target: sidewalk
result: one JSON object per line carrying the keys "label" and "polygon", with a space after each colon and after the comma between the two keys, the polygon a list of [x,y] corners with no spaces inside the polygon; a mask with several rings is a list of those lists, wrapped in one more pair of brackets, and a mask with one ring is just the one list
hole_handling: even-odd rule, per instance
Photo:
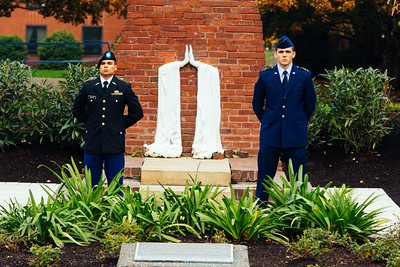
{"label": "sidewalk", "polygon": [[[10,202],[11,204],[10,198],[13,202],[17,201],[20,205],[26,205],[30,197],[29,190],[31,190],[33,196],[36,203],[40,202],[42,197],[43,197],[46,202],[47,198],[47,193],[43,189],[40,184],[36,183],[29,183],[7,182],[0,182],[0,205],[7,207]],[[47,186],[55,192],[60,186],[60,184],[52,183],[47,183],[43,186]]]}

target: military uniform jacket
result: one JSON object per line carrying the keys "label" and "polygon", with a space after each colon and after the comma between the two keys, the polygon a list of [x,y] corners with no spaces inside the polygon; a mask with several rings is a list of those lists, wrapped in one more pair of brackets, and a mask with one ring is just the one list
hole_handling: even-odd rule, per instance
{"label": "military uniform jacket", "polygon": [[[86,123],[85,150],[86,153],[100,154],[112,154],[123,153],[125,149],[125,133],[126,129],[140,120],[143,116],[142,108],[135,93],[132,90],[130,83],[119,79],[114,76],[106,90],[103,90],[99,77],[88,81],[83,84],[82,88],[76,97],[72,112],[75,117],[80,121]],[[124,115],[125,106],[128,106],[128,114]]]}
{"label": "military uniform jacket", "polygon": [[303,68],[293,65],[285,92],[283,89],[277,66],[262,70],[259,74],[259,78],[255,85],[252,104],[254,112],[261,123],[260,142],[260,147],[266,146],[284,148],[289,148],[302,147],[308,145],[307,124],[315,109],[316,101],[316,95],[311,76],[311,72]]}

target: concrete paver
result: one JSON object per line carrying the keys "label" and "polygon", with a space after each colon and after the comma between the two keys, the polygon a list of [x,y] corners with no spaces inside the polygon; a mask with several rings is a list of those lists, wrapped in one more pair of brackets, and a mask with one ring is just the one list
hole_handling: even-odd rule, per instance
{"label": "concrete paver", "polygon": [[[8,207],[8,204],[11,203],[10,199],[15,202],[16,201],[22,205],[26,205],[30,197],[29,190],[31,190],[34,198],[36,202],[39,202],[42,197],[46,200],[48,195],[44,189],[37,183],[29,183],[7,182],[0,182],[0,204],[4,207]],[[51,190],[56,191],[60,186],[60,184],[52,183],[47,183],[43,185],[50,187]]]}

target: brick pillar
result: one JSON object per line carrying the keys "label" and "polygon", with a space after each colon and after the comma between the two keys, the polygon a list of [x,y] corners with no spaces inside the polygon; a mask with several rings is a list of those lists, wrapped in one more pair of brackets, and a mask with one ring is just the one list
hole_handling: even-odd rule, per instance
{"label": "brick pillar", "polygon": [[[179,0],[128,0],[128,15],[123,27],[120,40],[114,49],[118,60],[118,74],[131,83],[143,107],[145,116],[138,124],[128,129],[126,143],[127,153],[144,145],[153,143],[156,127],[157,116],[158,68],[165,63],[184,59],[185,45],[192,45],[195,60],[209,64],[219,69],[221,88],[221,136],[223,148],[245,151],[252,155],[256,155],[258,147],[259,123],[251,108],[253,88],[258,76],[258,71],[265,66],[264,45],[262,37],[262,25],[256,1],[252,0],[193,0],[189,1]],[[194,135],[196,110],[197,82],[197,69],[188,63],[181,70],[181,118],[183,149],[184,156],[190,156]]]}

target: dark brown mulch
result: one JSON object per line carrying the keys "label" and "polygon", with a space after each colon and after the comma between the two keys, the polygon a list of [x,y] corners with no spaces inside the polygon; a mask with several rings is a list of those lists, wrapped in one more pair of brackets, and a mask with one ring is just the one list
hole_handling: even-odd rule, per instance
{"label": "dark brown mulch", "polygon": [[[354,188],[362,187],[375,188],[383,188],[396,204],[400,205],[400,159],[399,155],[400,147],[400,127],[397,127],[390,135],[384,138],[383,142],[374,153],[360,155],[352,154],[345,155],[343,150],[324,144],[318,148],[308,150],[308,171],[311,184],[325,186],[329,181],[333,181],[333,186],[340,186],[344,184]],[[71,162],[72,155],[79,168],[82,168],[83,152],[78,150],[68,150],[47,142],[41,145],[36,141],[21,143],[18,148],[12,148],[0,153],[0,182],[59,182],[47,168],[36,168],[42,163],[59,173],[58,166],[50,161],[55,161],[60,165]],[[324,266],[385,266],[385,264],[371,261],[360,261],[345,248],[336,248],[314,259],[306,260],[291,260],[287,258],[288,254],[284,245],[261,239],[251,241],[242,243],[248,246],[250,266],[307,266],[308,264]],[[87,247],[81,247],[74,245],[66,245],[65,253],[61,257],[62,266],[116,266],[117,260],[109,258],[100,258],[100,251],[104,250],[101,244],[93,244]],[[32,257],[28,249],[21,249],[15,252],[0,247],[0,266],[28,266]]]}
{"label": "dark brown mulch", "polygon": [[[113,258],[109,257],[106,253],[104,255],[104,246],[99,243],[93,243],[88,246],[79,246],[71,244],[65,244],[63,249],[64,253],[60,255],[59,259],[58,266],[73,267],[90,267],[97,266],[95,267],[117,266],[118,259]],[[0,266],[13,266],[24,267],[29,266],[30,261],[34,259],[34,255],[29,251],[29,248],[21,247],[17,250],[8,250],[0,247]],[[108,256],[101,256],[106,255]]]}

